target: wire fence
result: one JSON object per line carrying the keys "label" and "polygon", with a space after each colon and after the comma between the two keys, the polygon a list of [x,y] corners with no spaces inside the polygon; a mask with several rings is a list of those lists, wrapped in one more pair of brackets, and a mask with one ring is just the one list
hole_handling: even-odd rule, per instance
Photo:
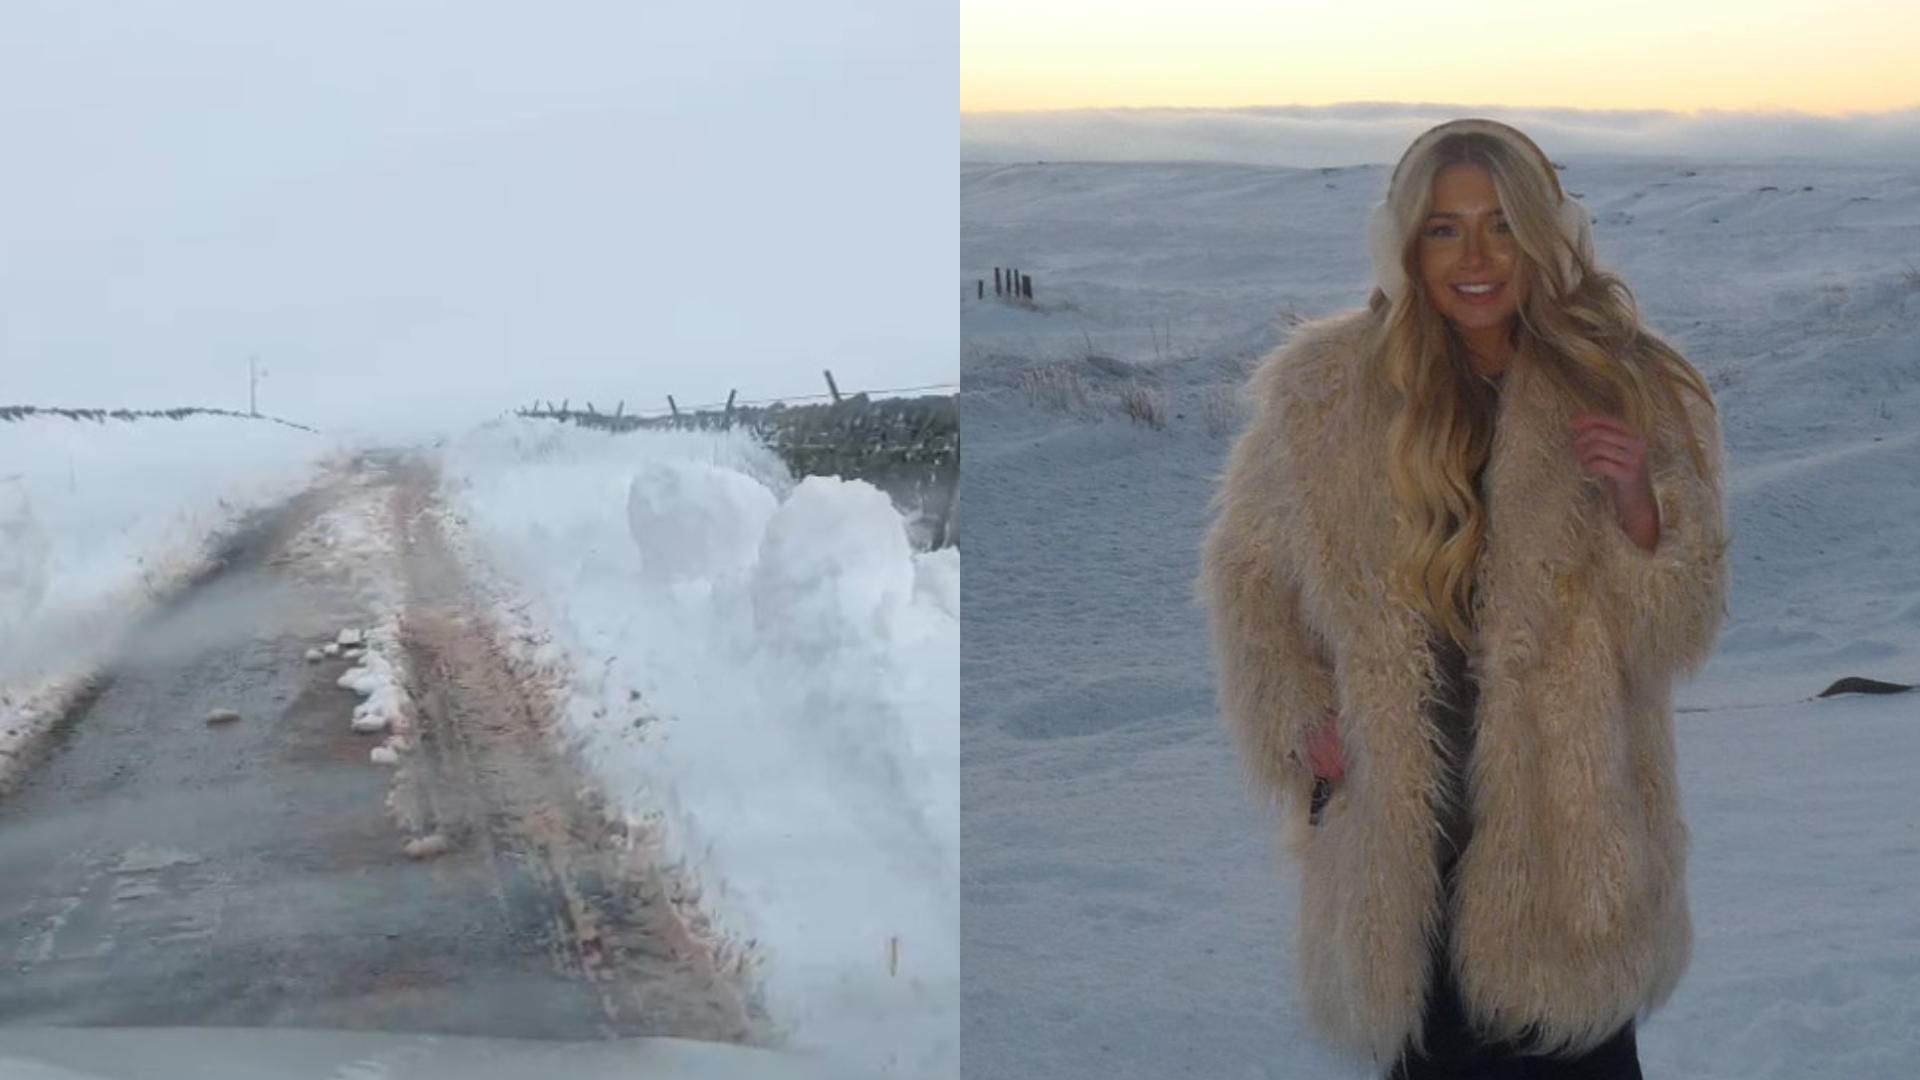
{"label": "wire fence", "polygon": [[910,520],[927,548],[957,544],[957,496],[961,439],[956,402],[957,384],[947,383],[846,393],[839,389],[828,372],[829,393],[740,401],[736,390],[726,401],[685,408],[670,396],[667,412],[627,413],[623,400],[612,413],[601,412],[589,401],[584,409],[538,401],[516,413],[524,418],[553,420],[616,433],[644,430],[746,430],[780,456],[795,477],[830,476],[866,481],[886,492]]}
{"label": "wire fence", "polygon": [[163,419],[178,420],[193,416],[218,416],[269,422],[309,432],[317,430],[283,418],[218,408],[194,407],[148,410],[49,407],[28,405],[0,405],[0,422],[14,422],[35,417],[58,417],[70,420],[103,423],[109,420],[128,422],[140,419]]}
{"label": "wire fence", "polygon": [[583,410],[572,410],[571,399],[565,399],[557,406],[549,399],[537,399],[526,408],[517,410],[517,416],[564,417],[575,415],[622,417],[641,419],[671,418],[685,415],[757,408],[840,402],[852,398],[902,397],[913,394],[957,394],[960,388],[958,382],[846,392],[833,389],[826,393],[743,400],[733,399],[681,406],[672,395],[668,395],[669,407],[664,409],[626,411],[624,400],[618,401],[612,414],[598,412],[591,401],[585,401]]}

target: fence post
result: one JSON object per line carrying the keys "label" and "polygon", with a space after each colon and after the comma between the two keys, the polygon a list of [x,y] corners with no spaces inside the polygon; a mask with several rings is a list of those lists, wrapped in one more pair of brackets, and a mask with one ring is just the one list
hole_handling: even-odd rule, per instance
{"label": "fence post", "polygon": [[1032,284],[1030,276],[1023,274],[1021,279],[1022,285],[1022,294],[1025,299],[1031,301],[1033,297]]}
{"label": "fence post", "polygon": [[676,422],[679,418],[679,413],[673,397],[670,393],[667,397],[669,402],[670,410],[672,417]]}
{"label": "fence post", "polygon": [[984,299],[984,279],[977,279],[977,299]]}
{"label": "fence post", "polygon": [[838,405],[841,401],[841,395],[830,370],[825,370],[824,372],[833,402]]}
{"label": "fence post", "polygon": [[619,399],[614,416],[617,419],[623,416],[624,410],[624,399]]}
{"label": "fence post", "polygon": [[730,430],[731,426],[731,418],[737,393],[737,388],[730,391],[725,408],[725,413],[723,419],[723,429]]}
{"label": "fence post", "polygon": [[1002,286],[1002,275],[1000,267],[994,267],[994,280],[996,297],[1000,297],[1003,295]]}

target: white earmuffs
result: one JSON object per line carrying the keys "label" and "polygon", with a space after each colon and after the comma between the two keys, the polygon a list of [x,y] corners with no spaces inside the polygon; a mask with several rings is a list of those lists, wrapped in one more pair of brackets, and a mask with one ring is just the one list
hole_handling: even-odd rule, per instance
{"label": "white earmuffs", "polygon": [[1516,146],[1537,161],[1557,198],[1557,224],[1568,245],[1559,251],[1562,276],[1571,285],[1577,284],[1580,264],[1593,262],[1594,254],[1590,215],[1578,201],[1562,192],[1552,163],[1531,140],[1517,130],[1499,122],[1482,119],[1463,119],[1440,125],[1421,135],[1407,150],[1390,179],[1388,199],[1377,205],[1368,220],[1365,238],[1375,273],[1375,283],[1390,300],[1398,300],[1408,286],[1401,260],[1401,238],[1405,233],[1392,208],[1393,185],[1406,161],[1431,142],[1449,133],[1472,132],[1488,135]]}

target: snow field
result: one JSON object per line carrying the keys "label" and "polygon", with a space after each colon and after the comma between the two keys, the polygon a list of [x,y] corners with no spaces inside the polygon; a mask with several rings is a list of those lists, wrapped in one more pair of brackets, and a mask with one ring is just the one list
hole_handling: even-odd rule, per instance
{"label": "snow field", "polygon": [[770,1016],[794,1049],[882,1076],[958,1074],[958,552],[913,553],[901,515],[871,486],[820,477],[795,483],[775,456],[742,433],[639,433],[617,436],[539,422],[509,420],[454,441],[444,453],[448,504],[478,578],[492,582],[496,611],[518,660],[562,682],[567,728],[616,809],[682,866],[723,945],[755,967]]}
{"label": "snow field", "polygon": [[[1369,1075],[1307,1037],[1293,979],[1294,867],[1278,858],[1275,823],[1247,793],[1213,698],[1213,661],[1192,585],[1211,492],[1231,441],[1209,430],[1207,411],[1294,322],[1363,304],[1368,277],[1362,225],[1386,185],[1386,165],[1317,170],[1200,164],[963,166],[962,281],[1013,262],[1034,275],[1040,311],[970,300],[961,317],[971,574],[966,607],[965,1033],[969,1076],[1323,1078]],[[1920,889],[1920,808],[1909,777],[1920,748],[1914,697],[1813,699],[1843,675],[1920,683],[1920,476],[1914,468],[1920,400],[1920,174],[1845,163],[1570,162],[1561,177],[1593,213],[1600,260],[1623,270],[1649,323],[1677,345],[1714,386],[1726,439],[1733,584],[1728,619],[1714,659],[1675,695],[1681,785],[1692,843],[1688,885],[1696,937],[1692,964],[1671,1001],[1642,1025],[1638,1042],[1647,1076],[1897,1079],[1920,1053],[1920,930],[1910,898]],[[1073,413],[1028,390],[1035,367],[1070,372],[1100,402],[1128,379],[1154,388],[1169,406],[1166,431],[1133,425],[1110,409]]]}

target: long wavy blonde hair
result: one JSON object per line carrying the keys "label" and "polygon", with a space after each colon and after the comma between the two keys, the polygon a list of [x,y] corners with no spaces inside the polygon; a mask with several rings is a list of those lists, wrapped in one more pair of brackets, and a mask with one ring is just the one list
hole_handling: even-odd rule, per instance
{"label": "long wavy blonde hair", "polygon": [[1464,647],[1470,634],[1474,570],[1488,522],[1473,481],[1491,453],[1498,393],[1474,372],[1466,347],[1428,296],[1420,270],[1419,237],[1432,204],[1433,179],[1446,165],[1475,164],[1487,170],[1522,254],[1515,271],[1528,279],[1514,334],[1516,360],[1542,372],[1565,398],[1586,411],[1615,415],[1643,433],[1659,415],[1678,417],[1694,460],[1705,471],[1704,452],[1677,395],[1685,388],[1713,407],[1705,381],[1682,356],[1643,325],[1632,292],[1622,278],[1598,268],[1557,226],[1559,192],[1549,163],[1510,141],[1471,131],[1444,135],[1400,163],[1387,202],[1400,229],[1400,257],[1408,284],[1393,300],[1377,289],[1370,300],[1378,329],[1375,369],[1400,396],[1400,408],[1389,429],[1388,472],[1401,523],[1392,585],[1436,627]]}

